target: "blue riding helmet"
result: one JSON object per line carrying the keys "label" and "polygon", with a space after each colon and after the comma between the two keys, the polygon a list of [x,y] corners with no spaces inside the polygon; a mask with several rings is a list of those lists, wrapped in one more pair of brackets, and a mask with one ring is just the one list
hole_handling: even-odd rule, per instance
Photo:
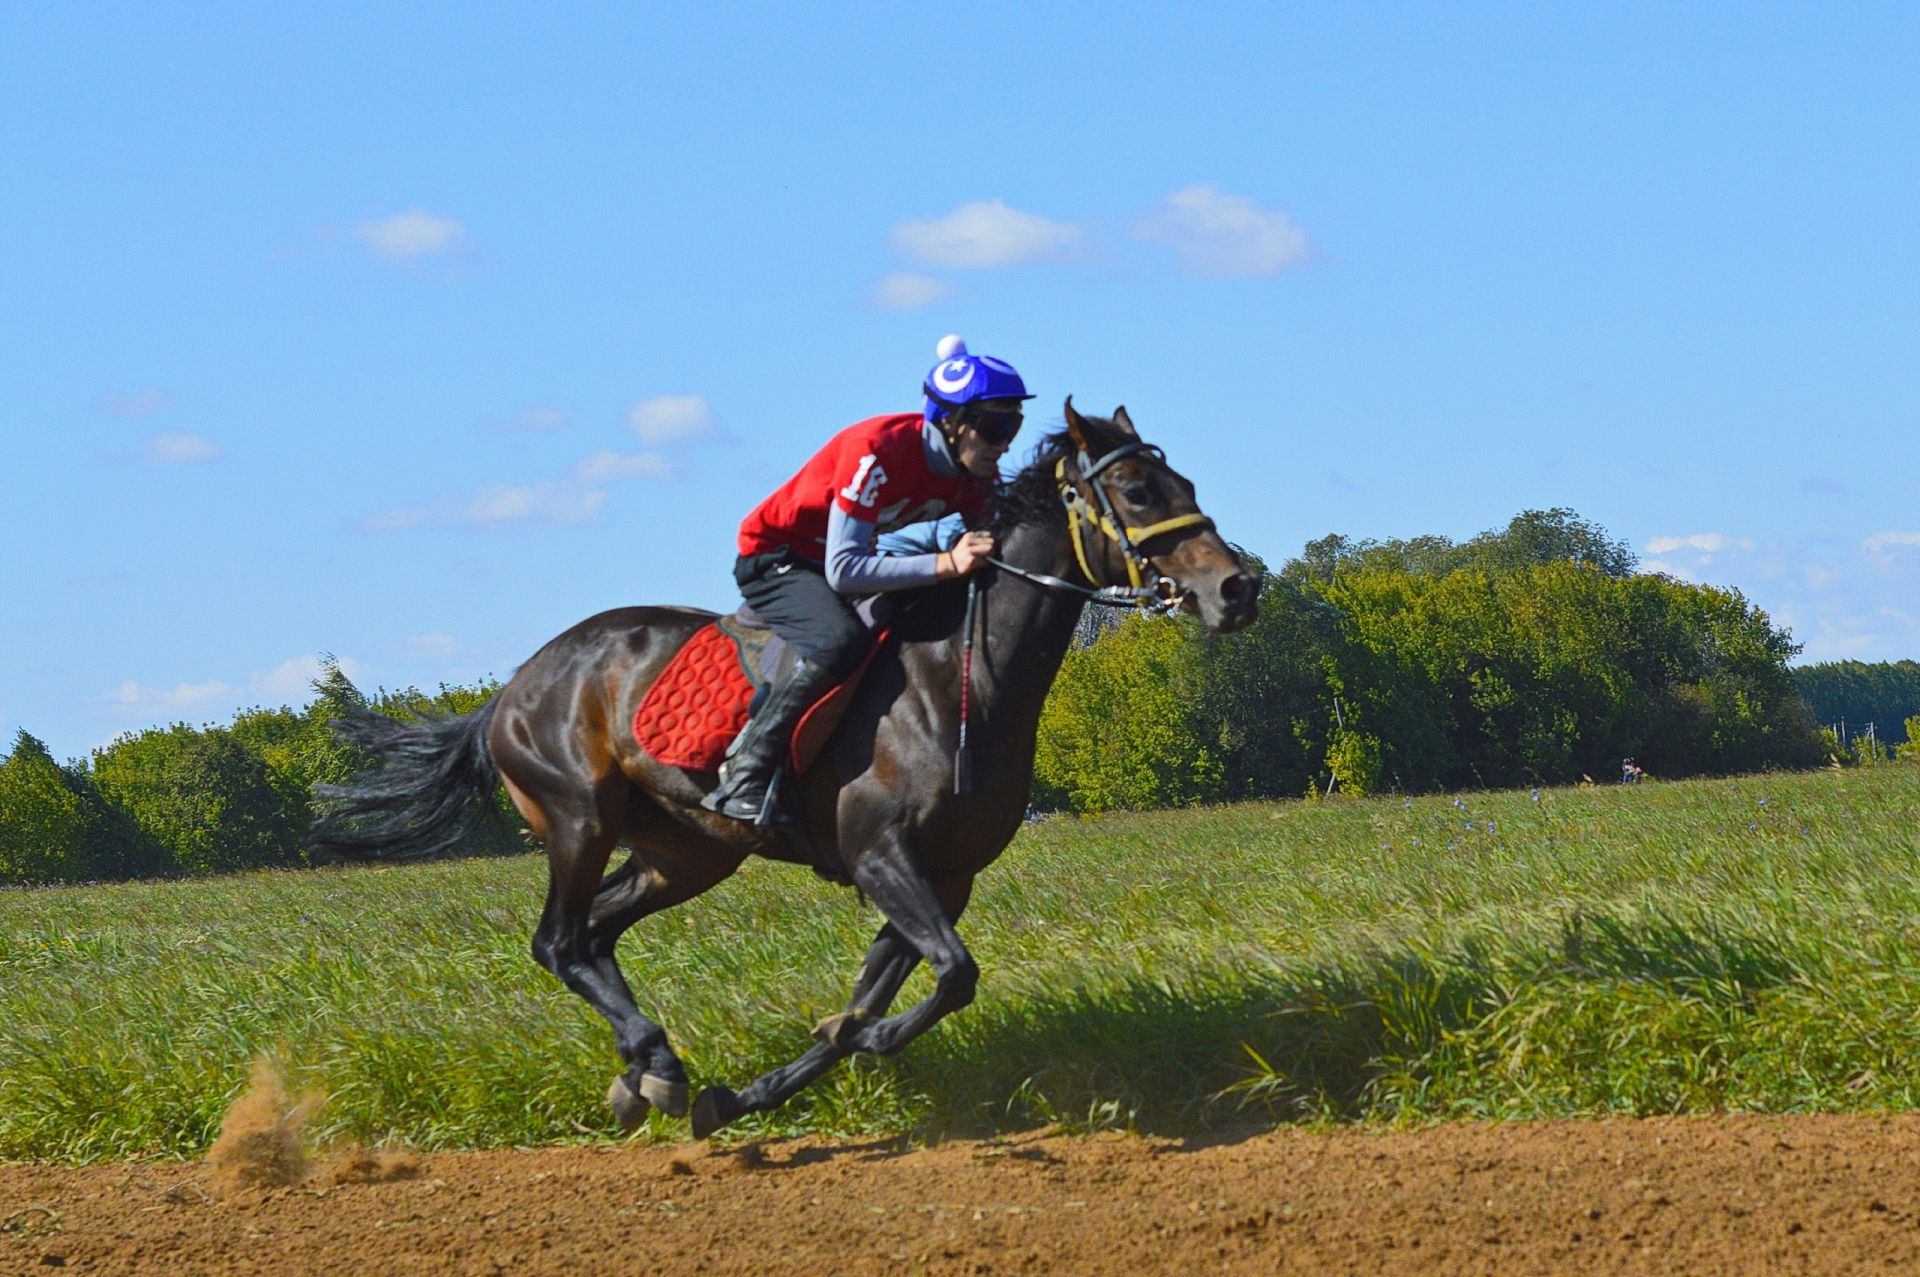
{"label": "blue riding helmet", "polygon": [[930,371],[923,384],[925,419],[930,423],[940,423],[954,410],[979,401],[999,399],[1031,399],[1033,395],[1027,392],[1022,378],[1010,364],[992,357],[970,355],[964,342],[955,334],[941,339],[935,351],[940,362]]}

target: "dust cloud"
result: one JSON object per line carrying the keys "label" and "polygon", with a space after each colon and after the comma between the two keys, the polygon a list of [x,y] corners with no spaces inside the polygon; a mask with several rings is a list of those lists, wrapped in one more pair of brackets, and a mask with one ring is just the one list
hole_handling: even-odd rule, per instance
{"label": "dust cloud", "polygon": [[300,1136],[305,1123],[324,1099],[315,1092],[292,1097],[280,1070],[270,1058],[256,1059],[247,1090],[229,1107],[206,1161],[215,1183],[224,1188],[286,1187],[303,1182],[312,1166]]}

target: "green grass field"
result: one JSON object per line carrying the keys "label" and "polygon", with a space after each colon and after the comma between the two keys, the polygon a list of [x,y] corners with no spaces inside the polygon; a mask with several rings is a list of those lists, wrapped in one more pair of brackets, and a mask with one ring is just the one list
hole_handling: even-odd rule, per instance
{"label": "green grass field", "polygon": [[[1920,1094],[1920,766],[1610,788],[1238,806],[1031,825],[984,878],[961,928],[985,971],[979,1000],[893,1059],[847,1065],[747,1133],[973,1133],[1051,1122],[1175,1133],[1274,1121],[1422,1121],[1447,1117],[1913,1108]],[[258,1056],[275,1058],[292,1085],[325,1093],[313,1133],[442,1149],[618,1139],[601,1096],[618,1067],[605,1023],[530,960],[528,942],[544,888],[544,860],[529,857],[0,894],[0,1158],[75,1160],[202,1153]],[[710,895],[640,924],[623,943],[622,960],[644,1006],[668,1027],[698,1083],[742,1083],[805,1048],[810,1024],[841,1005],[878,915],[800,869],[754,861]],[[638,1138],[684,1139],[686,1126],[654,1115]]]}

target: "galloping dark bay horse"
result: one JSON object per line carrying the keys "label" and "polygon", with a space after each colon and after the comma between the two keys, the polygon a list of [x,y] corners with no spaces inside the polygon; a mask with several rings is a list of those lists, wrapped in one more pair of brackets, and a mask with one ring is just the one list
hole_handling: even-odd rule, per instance
{"label": "galloping dark bay horse", "polygon": [[[892,1053],[973,998],[979,969],[955,930],[978,873],[999,855],[1020,827],[1028,798],[1038,719],[1083,607],[1095,588],[1180,603],[1216,634],[1245,626],[1257,613],[1257,584],[1196,505],[1193,486],[1138,436],[1123,407],[1112,418],[1082,417],[1067,400],[1065,430],[1043,438],[1029,464],[998,493],[995,518],[1001,556],[979,592],[967,715],[973,785],[957,794],[952,760],[961,723],[963,631],[970,616],[965,582],[930,586],[902,610],[825,750],[797,782],[796,808],[815,857],[838,868],[885,916],[844,1011],[820,1023],[809,1051],[736,1091],[712,1085],[692,1103],[693,1133],[701,1138],[743,1114],[775,1108],[852,1052]],[[311,837],[314,847],[365,858],[427,855],[452,845],[499,780],[548,854],[551,883],[532,946],[535,958],[610,1021],[625,1070],[608,1091],[617,1119],[632,1130],[653,1105],[676,1117],[689,1112],[687,1076],[663,1029],[639,1010],[614,955],[618,937],[641,918],[694,897],[731,875],[748,856],[801,860],[788,838],[702,809],[712,777],[659,764],[640,749],[629,726],[640,698],[685,641],[714,616],[686,607],[626,607],[591,617],[547,643],[484,707],[458,718],[400,721],[366,711],[344,720],[343,733],[376,756],[379,767],[321,795],[332,804]],[[937,978],[930,996],[899,1014],[887,1010],[912,969],[924,957]],[[619,869],[605,872],[616,845],[632,848]]]}

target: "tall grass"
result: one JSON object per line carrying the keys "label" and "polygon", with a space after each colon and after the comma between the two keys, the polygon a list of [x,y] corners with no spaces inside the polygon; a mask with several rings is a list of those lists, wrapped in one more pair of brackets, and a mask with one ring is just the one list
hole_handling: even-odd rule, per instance
{"label": "tall grass", "polygon": [[[1914,1107],[1920,1090],[1920,768],[1897,767],[1646,786],[1233,807],[1038,823],[985,876],[961,928],[985,970],[979,1001],[889,1061],[853,1061],[749,1132],[981,1132],[1051,1121],[1175,1132],[1276,1121]],[[202,1153],[259,1055],[275,1057],[293,1085],[325,1092],[319,1134],[458,1149],[617,1138],[600,1096],[618,1067],[606,1024],[530,960],[528,942],[544,888],[544,861],[529,857],[388,868],[267,872],[196,881],[0,893],[0,1158],[90,1159]],[[741,1083],[804,1049],[808,1025],[840,1005],[879,916],[799,869],[756,862],[704,898],[642,922],[622,944],[622,961],[644,1007],[666,1024],[698,1082]],[[683,1138],[685,1126],[655,1115],[642,1138]]]}

